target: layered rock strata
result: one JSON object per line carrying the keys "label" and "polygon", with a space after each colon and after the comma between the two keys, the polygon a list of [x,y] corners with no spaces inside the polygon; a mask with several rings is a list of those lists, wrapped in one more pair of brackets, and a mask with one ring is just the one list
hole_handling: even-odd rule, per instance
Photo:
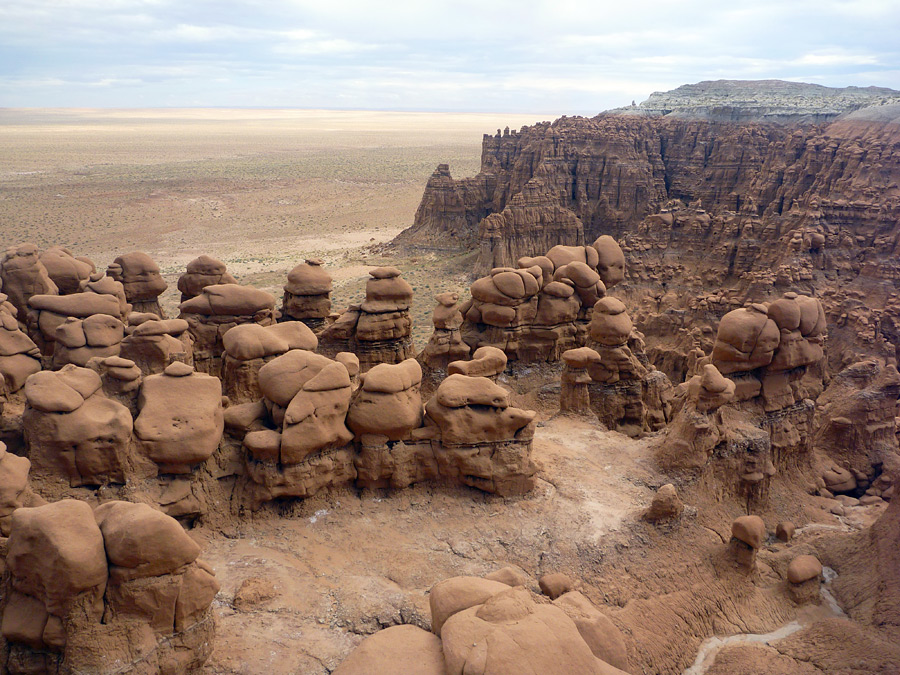
{"label": "layered rock strata", "polygon": [[306,497],[327,486],[354,483],[361,486],[401,488],[420,481],[460,483],[498,494],[520,494],[531,489],[536,468],[530,458],[535,413],[509,406],[509,393],[486,378],[453,375],[444,380],[423,411],[421,392],[422,369],[413,358],[397,364],[378,364],[361,377],[360,387],[354,391],[346,357],[337,362],[305,350],[292,350],[263,365],[258,374],[263,400],[229,407],[225,414],[229,434],[242,439],[248,492],[254,504],[285,496]]}
{"label": "layered rock strata", "polygon": [[281,312],[283,321],[295,320],[304,322],[311,329],[320,330],[325,326],[327,318],[331,315],[331,304],[332,278],[324,268],[322,259],[307,259],[289,272],[284,289],[283,303]]}
{"label": "layered rock strata", "polygon": [[672,384],[665,375],[648,364],[643,350],[641,336],[634,332],[634,327],[623,303],[612,297],[604,297],[596,302],[591,316],[587,346],[568,350],[562,353],[564,368],[561,376],[560,407],[561,411],[593,414],[610,429],[635,437],[662,429],[670,419]]}
{"label": "layered rock strata", "polygon": [[185,273],[180,276],[176,285],[181,295],[181,302],[184,302],[201,294],[204,288],[211,285],[230,284],[238,283],[231,274],[227,272],[226,264],[220,260],[204,254],[193,260],[187,264]]}
{"label": "layered rock strata", "polygon": [[446,369],[450,362],[467,358],[470,352],[470,348],[462,339],[460,330],[463,320],[458,303],[459,293],[444,292],[436,296],[437,305],[432,315],[434,331],[423,351],[417,358],[427,367],[433,370]]}
{"label": "layered rock strata", "polygon": [[[731,309],[796,290],[821,297],[833,335],[841,340],[831,352],[835,371],[871,353],[896,358],[898,307],[892,280],[898,279],[897,236],[889,224],[897,222],[900,203],[893,192],[900,165],[896,151],[900,105],[893,103],[848,113],[826,124],[777,125],[753,122],[742,124],[692,117],[690,113],[653,117],[605,113],[591,119],[568,117],[523,128],[520,132],[484,136],[480,174],[455,181],[443,166],[427,184],[413,226],[398,237],[398,242],[440,246],[453,241],[480,254],[477,268],[480,274],[498,265],[495,249],[509,267],[518,257],[546,249],[549,243],[573,243],[568,239],[548,243],[541,228],[528,229],[504,212],[516,197],[540,189],[559,198],[549,207],[569,210],[582,224],[582,242],[607,232],[623,243],[632,265],[629,275],[636,297],[660,293],[654,314],[666,312],[665,323],[689,330],[697,321],[695,304],[713,288],[727,295]],[[679,332],[670,325],[651,330],[633,301],[639,326],[654,348]],[[725,312],[704,319],[711,325]]]}
{"label": "layered rock strata", "polygon": [[377,363],[396,364],[414,355],[414,350],[411,337],[411,321],[409,312],[414,290],[401,276],[401,271],[392,267],[372,268],[366,287],[366,298],[360,306],[351,306],[319,334],[320,351],[332,355],[342,351],[357,353],[363,373]]}
{"label": "layered rock strata", "polygon": [[107,269],[107,275],[117,281],[121,282],[124,288],[126,298],[135,311],[153,313],[162,319],[166,318],[158,299],[168,286],[161,276],[159,266],[144,252],[131,252],[117,257]]}
{"label": "layered rock strata", "polygon": [[252,287],[233,284],[218,284],[204,287],[199,295],[182,303],[180,307],[180,318],[187,321],[193,340],[193,362],[198,371],[218,376],[222,374],[222,358],[225,350],[223,340],[226,333],[237,325],[255,323],[265,327],[276,323],[275,298],[269,293]]}
{"label": "layered rock strata", "polygon": [[554,246],[544,256],[520,258],[517,269],[500,267],[491,270],[490,275],[475,281],[471,288],[472,297],[460,310],[464,318],[461,328],[462,339],[474,350],[483,346],[492,346],[503,350],[509,358],[525,362],[558,360],[564,351],[582,346],[586,343],[589,323],[597,301],[605,296],[607,289],[618,283],[624,277],[624,257],[617,243],[608,236],[602,236],[590,246]]}
{"label": "layered rock strata", "polygon": [[219,587],[211,568],[199,559],[200,548],[174,520],[145,505],[111,501],[93,510],[84,502],[72,499],[32,508],[20,508],[12,513],[0,610],[2,614],[3,670],[11,674],[109,672],[110,663],[141,664],[142,671],[170,675],[197,671],[211,654],[215,624],[209,609]]}

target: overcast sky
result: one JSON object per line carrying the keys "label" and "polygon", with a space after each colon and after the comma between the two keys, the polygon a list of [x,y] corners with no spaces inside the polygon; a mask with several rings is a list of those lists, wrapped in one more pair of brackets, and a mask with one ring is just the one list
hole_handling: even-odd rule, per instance
{"label": "overcast sky", "polygon": [[268,0],[0,0],[0,106],[109,107],[268,107],[515,112],[593,113],[644,99],[652,92],[706,79],[790,79],[834,86],[877,85],[900,89],[900,0],[738,0],[706,2],[687,0],[518,0],[514,2],[491,0]]}

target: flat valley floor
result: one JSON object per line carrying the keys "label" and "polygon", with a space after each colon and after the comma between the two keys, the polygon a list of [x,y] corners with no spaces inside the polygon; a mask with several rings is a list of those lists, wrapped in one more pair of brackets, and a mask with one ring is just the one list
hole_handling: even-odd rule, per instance
{"label": "flat valley floor", "polygon": [[119,254],[142,249],[158,262],[170,287],[163,299],[166,310],[177,316],[176,280],[190,260],[203,253],[222,259],[238,280],[270,291],[280,298],[287,271],[307,257],[322,257],[337,280],[333,300],[336,309],[362,300],[368,267],[386,262],[399,265],[417,292],[413,315],[419,345],[428,340],[434,295],[445,290],[467,290],[468,261],[430,255],[421,258],[383,260],[368,248],[389,241],[411,223],[428,178],[438,163],[449,163],[455,178],[478,173],[482,135],[507,126],[515,129],[553,116],[296,110],[114,110],[0,109],[0,240],[6,247],[30,240],[42,248],[59,245],[92,259],[102,270]]}

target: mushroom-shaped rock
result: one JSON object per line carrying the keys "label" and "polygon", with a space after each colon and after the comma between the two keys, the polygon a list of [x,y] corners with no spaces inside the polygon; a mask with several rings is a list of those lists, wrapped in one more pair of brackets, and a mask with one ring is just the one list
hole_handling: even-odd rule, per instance
{"label": "mushroom-shaped rock", "polygon": [[739,517],[732,522],[732,536],[729,546],[729,550],[738,564],[751,570],[755,568],[756,553],[765,541],[767,536],[765,525],[760,517],[753,515]]}
{"label": "mushroom-shaped rock", "polygon": [[350,408],[346,423],[357,437],[367,434],[376,434],[386,436],[391,440],[400,440],[409,434],[412,429],[419,427],[422,421],[422,402],[419,388],[422,378],[422,368],[415,359],[408,359],[398,364],[377,364],[366,374],[361,387]]}
{"label": "mushroom-shaped rock", "polygon": [[569,368],[578,370],[585,369],[592,365],[601,361],[601,357],[595,350],[588,347],[582,347],[565,351],[562,356],[563,361]]}
{"label": "mushroom-shaped rock", "polygon": [[759,516],[751,515],[739,517],[732,522],[732,537],[744,543],[754,549],[759,549],[765,541],[767,536],[764,522]]}
{"label": "mushroom-shaped rock", "polygon": [[618,243],[610,235],[602,235],[592,243],[592,247],[597,251],[598,259],[596,266],[598,272],[607,289],[611,288],[625,279],[625,258],[624,253]]}
{"label": "mushroom-shaped rock", "polygon": [[459,294],[454,292],[446,292],[434,296],[437,304],[432,316],[432,320],[435,328],[447,330],[451,330],[458,329],[462,322],[462,317],[458,306]]}
{"label": "mushroom-shaped rock", "polygon": [[795,531],[795,525],[790,521],[782,521],[777,524],[775,534],[778,539],[783,542],[788,542],[793,538]]}
{"label": "mushroom-shaped rock", "polygon": [[320,259],[309,259],[295,267],[288,273],[287,282],[284,286],[284,300],[282,312],[286,317],[299,320],[312,320],[317,323],[323,321],[331,313],[331,303],[330,294],[332,290],[332,278],[325,269]]}
{"label": "mushroom-shaped rock", "polygon": [[134,423],[135,434],[147,456],[159,465],[164,473],[190,473],[191,467],[208,459],[217,447],[224,429],[221,383],[218,378],[196,372],[184,363],[174,362],[162,373],[144,378],[138,400],[139,414]]}
{"label": "mushroom-shaped rock", "polygon": [[408,310],[413,299],[413,290],[409,283],[402,279],[400,270],[393,267],[379,267],[369,271],[371,277],[366,283],[366,298],[360,307],[364,312],[372,314]]}
{"label": "mushroom-shaped rock", "polygon": [[96,508],[94,515],[103,536],[106,552],[113,576],[119,579],[129,579],[169,574],[194,561],[200,553],[200,546],[190,538],[176,520],[147,505],[120,501],[110,501]]}
{"label": "mushroom-shaped rock", "polygon": [[496,347],[490,346],[484,346],[477,349],[472,355],[472,359],[468,361],[454,361],[448,365],[448,374],[460,374],[472,377],[490,377],[501,374],[506,367],[508,358],[504,351]]}
{"label": "mushroom-shaped rock", "polygon": [[633,329],[633,323],[627,312],[624,304],[618,299],[608,296],[597,301],[594,307],[589,329],[591,338],[601,345],[614,347],[626,344]]}
{"label": "mushroom-shaped rock", "polygon": [[494,595],[481,605],[460,611],[449,618],[443,627],[441,635],[447,673],[470,673],[474,675],[495,675],[530,672],[551,675],[578,673],[586,675],[621,672],[596,658],[571,619],[557,606],[546,604],[537,604],[527,590],[519,588],[507,588],[504,592]]}
{"label": "mushroom-shaped rock", "polygon": [[799,604],[816,603],[820,602],[820,587],[823,568],[817,557],[810,555],[799,555],[792,560],[787,569],[788,591],[793,600]]}
{"label": "mushroom-shaped rock", "polygon": [[95,270],[95,266],[85,259],[76,258],[69,250],[61,247],[52,247],[45,250],[40,256],[40,261],[44,266],[49,276],[57,286],[60,294],[70,294],[80,292]]}
{"label": "mushroom-shaped rock", "polygon": [[[117,257],[107,270],[107,275],[123,284],[127,301],[133,304],[150,304],[157,303],[158,296],[166,290],[167,286],[161,275],[159,266],[150,256],[142,252],[131,252]],[[136,306],[136,311],[147,311]]]}
{"label": "mushroom-shaped rock", "polygon": [[346,659],[333,671],[333,675],[395,675],[400,672],[406,675],[445,675],[443,653],[440,639],[432,633],[412,625],[397,625],[380,631],[368,637],[354,649]]}
{"label": "mushroom-shaped rock", "polygon": [[815,556],[809,555],[799,555],[790,562],[787,571],[787,577],[789,582],[793,584],[801,584],[810,580],[818,578],[822,574],[823,568],[820,562]]}
{"label": "mushroom-shaped rock", "polygon": [[179,277],[177,287],[181,294],[181,301],[183,302],[200,294],[204,288],[211,285],[228,284],[237,284],[233,276],[227,272],[225,263],[213,257],[203,254],[188,263],[186,267],[186,272]]}

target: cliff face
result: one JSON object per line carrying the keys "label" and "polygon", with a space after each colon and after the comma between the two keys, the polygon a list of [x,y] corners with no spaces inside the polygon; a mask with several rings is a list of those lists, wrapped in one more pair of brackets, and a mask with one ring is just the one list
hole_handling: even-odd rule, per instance
{"label": "cliff face", "polygon": [[[793,206],[810,218],[872,233],[897,216],[900,169],[900,127],[893,121],[844,119],[824,126],[793,127],[762,124],[741,125],[685,119],[605,114],[592,119],[563,117],[553,122],[523,128],[520,133],[484,137],[481,172],[475,177],[454,181],[443,164],[429,181],[413,226],[401,238],[407,243],[431,243],[450,234],[470,248],[480,248],[478,273],[546,248],[546,242],[536,240],[537,233],[510,227],[504,238],[494,219],[486,227],[481,223],[487,215],[500,213],[530,180],[536,180],[582,221],[585,241],[605,233],[619,238],[636,230],[641,221],[673,199],[699,203],[710,213],[733,211],[762,217],[778,238],[785,226],[804,219],[785,215]],[[566,230],[549,212],[542,219],[552,228]],[[507,252],[494,254],[491,249],[502,239]]]}
{"label": "cliff face", "polygon": [[467,248],[479,250],[475,273],[484,275],[493,267],[514,266],[518,257],[535,255],[558,243],[579,244],[608,233],[621,242],[628,258],[629,279],[620,291],[633,303],[648,303],[638,324],[653,339],[656,324],[661,336],[696,317],[714,321],[731,308],[793,290],[821,296],[835,335],[864,348],[838,353],[841,361],[867,352],[895,356],[900,323],[900,257],[900,103],[864,109],[823,125],[738,124],[670,116],[647,116],[606,113],[590,119],[565,117],[507,134],[484,137],[481,172],[473,178],[454,180],[443,165],[429,181],[414,225],[400,237],[407,243],[433,244],[451,234]]}

